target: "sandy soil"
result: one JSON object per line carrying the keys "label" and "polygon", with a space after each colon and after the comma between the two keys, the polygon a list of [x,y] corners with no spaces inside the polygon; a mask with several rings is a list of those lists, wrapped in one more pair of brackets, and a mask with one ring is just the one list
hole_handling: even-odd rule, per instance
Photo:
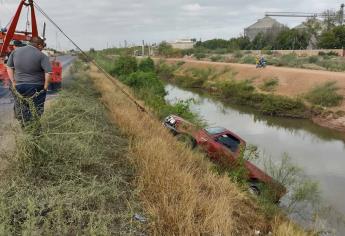
{"label": "sandy soil", "polygon": [[[182,60],[187,63],[183,67],[190,67],[188,66],[204,68],[207,67],[212,67],[221,69],[225,67],[229,67],[237,73],[235,79],[254,79],[254,84],[258,85],[262,84],[264,80],[275,78],[279,80],[279,83],[274,93],[277,94],[291,97],[295,97],[306,93],[316,86],[324,83],[328,81],[335,81],[340,89],[339,93],[345,97],[345,73],[304,69],[281,67],[269,66],[264,69],[256,69],[254,65],[217,62],[200,61],[187,59],[167,59],[167,61],[173,62]],[[321,117],[316,117],[312,120],[320,125],[334,129],[339,129],[345,132],[345,118]],[[345,99],[340,106],[329,109],[333,111],[338,111],[340,110],[345,111]]]}

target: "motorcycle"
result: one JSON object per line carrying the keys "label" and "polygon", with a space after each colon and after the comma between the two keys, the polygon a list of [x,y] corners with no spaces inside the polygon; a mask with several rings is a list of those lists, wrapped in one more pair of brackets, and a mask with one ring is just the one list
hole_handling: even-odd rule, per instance
{"label": "motorcycle", "polygon": [[266,61],[262,60],[260,60],[259,63],[256,64],[256,68],[265,68],[266,66]]}

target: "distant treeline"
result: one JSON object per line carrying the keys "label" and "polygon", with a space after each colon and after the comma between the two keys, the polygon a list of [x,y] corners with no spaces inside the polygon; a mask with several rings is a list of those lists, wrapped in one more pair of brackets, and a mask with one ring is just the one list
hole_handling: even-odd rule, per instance
{"label": "distant treeline", "polygon": [[[283,28],[279,31],[275,32],[258,33],[255,38],[251,41],[248,37],[242,36],[236,38],[232,38],[228,40],[224,39],[213,39],[205,41],[196,41],[194,48],[185,50],[175,49],[169,44],[167,42],[163,42],[157,46],[150,47],[150,50],[154,50],[155,54],[157,55],[168,57],[176,57],[194,54],[197,58],[199,54],[212,53],[222,54],[235,52],[239,50],[306,50],[310,45],[314,49],[340,49],[345,48],[345,25],[330,24],[329,22],[321,22],[315,19],[310,19],[304,22],[304,28],[296,29]],[[142,48],[139,46],[128,48],[111,48],[103,50],[106,54],[124,54],[141,55]],[[149,47],[145,45],[145,56],[149,50]],[[95,52],[95,50],[91,48],[90,53]]]}
{"label": "distant treeline", "polygon": [[260,50],[264,49],[269,50],[290,50],[307,49],[309,44],[314,44],[314,47],[318,48],[337,49],[345,48],[345,26],[337,26],[327,30],[326,30],[321,33],[313,33],[312,30],[304,29],[284,29],[275,35],[272,33],[260,33],[255,37],[253,41],[250,41],[248,37],[242,36],[237,38],[233,38],[229,40],[221,39],[216,39],[208,40],[203,42],[199,41],[196,43],[195,47],[202,47],[211,50],[223,50],[230,52],[236,50]]}

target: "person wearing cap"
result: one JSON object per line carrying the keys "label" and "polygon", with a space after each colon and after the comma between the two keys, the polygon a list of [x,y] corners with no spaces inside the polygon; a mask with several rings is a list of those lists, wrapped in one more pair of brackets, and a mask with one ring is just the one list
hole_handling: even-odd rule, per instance
{"label": "person wearing cap", "polygon": [[11,54],[7,63],[7,69],[10,80],[12,84],[12,89],[20,94],[24,98],[32,98],[35,111],[32,111],[28,102],[23,101],[19,98],[15,96],[15,104],[14,109],[16,118],[20,121],[22,125],[25,125],[32,120],[33,116],[32,112],[36,112],[39,117],[44,113],[44,105],[49,82],[52,71],[51,65],[48,57],[40,51],[46,46],[43,39],[39,37],[33,37],[30,41],[29,45],[16,48]]}

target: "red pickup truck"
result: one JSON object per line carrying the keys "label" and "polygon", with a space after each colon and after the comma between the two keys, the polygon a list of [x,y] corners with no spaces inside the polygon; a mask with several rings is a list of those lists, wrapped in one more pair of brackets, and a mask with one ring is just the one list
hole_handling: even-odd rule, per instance
{"label": "red pickup truck", "polygon": [[[197,146],[201,148],[208,156],[211,160],[220,165],[225,165],[226,167],[233,168],[239,163],[238,160],[246,146],[246,142],[240,137],[234,133],[222,127],[216,127],[201,129],[203,128],[197,128],[196,126],[180,117],[174,115],[170,115],[164,119],[164,125],[175,135],[187,137],[190,146],[193,148]],[[248,182],[250,192],[260,195],[263,189],[268,189],[273,197],[273,201],[278,202],[282,196],[286,194],[286,188],[263,171],[249,161],[247,160],[243,160],[243,164],[246,170],[246,178]]]}

